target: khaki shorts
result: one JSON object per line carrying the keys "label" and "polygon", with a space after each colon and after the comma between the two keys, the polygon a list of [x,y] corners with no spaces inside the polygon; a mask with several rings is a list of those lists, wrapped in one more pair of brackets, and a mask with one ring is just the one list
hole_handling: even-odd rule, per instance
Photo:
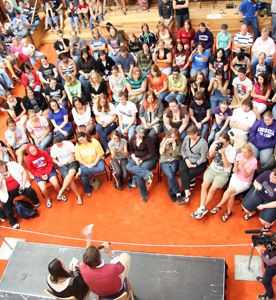
{"label": "khaki shorts", "polygon": [[230,141],[232,145],[236,150],[237,155],[241,150],[241,147],[247,143],[248,139],[248,134],[242,135],[233,134],[235,135],[233,137],[230,133]]}
{"label": "khaki shorts", "polygon": [[63,16],[64,16],[64,12],[63,8],[62,8],[58,10],[57,13],[60,17],[60,15]]}
{"label": "khaki shorts", "polygon": [[222,172],[214,170],[213,168],[209,166],[207,170],[205,172],[203,178],[203,180],[206,180],[212,183],[212,185],[213,185],[221,189],[222,189],[227,182],[228,182],[230,174],[227,172]]}

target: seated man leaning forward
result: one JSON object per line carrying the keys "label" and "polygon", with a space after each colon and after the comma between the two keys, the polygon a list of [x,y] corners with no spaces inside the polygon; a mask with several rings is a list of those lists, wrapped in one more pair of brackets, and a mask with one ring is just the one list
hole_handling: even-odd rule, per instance
{"label": "seated man leaning forward", "polygon": [[101,297],[111,296],[118,293],[118,297],[123,285],[125,279],[128,275],[130,266],[130,256],[126,253],[122,253],[119,257],[115,255],[113,251],[111,251],[109,243],[106,242],[102,244],[104,252],[109,256],[111,260],[109,264],[107,264],[102,260],[100,252],[98,248],[91,244],[91,230],[90,233],[88,227],[83,228],[83,233],[87,238],[87,248],[83,256],[83,262],[81,266],[81,274],[84,280],[89,287],[92,292]]}

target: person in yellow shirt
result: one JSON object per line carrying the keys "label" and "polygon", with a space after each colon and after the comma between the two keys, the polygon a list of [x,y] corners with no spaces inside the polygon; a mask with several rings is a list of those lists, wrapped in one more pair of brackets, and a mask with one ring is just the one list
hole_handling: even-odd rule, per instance
{"label": "person in yellow shirt", "polygon": [[104,172],[105,168],[105,163],[103,159],[104,152],[100,144],[96,139],[92,138],[83,132],[79,132],[76,137],[77,142],[75,151],[76,159],[79,161],[81,170],[81,181],[83,185],[85,191],[88,198],[91,197],[92,188],[89,181],[89,175],[93,175],[98,174]]}

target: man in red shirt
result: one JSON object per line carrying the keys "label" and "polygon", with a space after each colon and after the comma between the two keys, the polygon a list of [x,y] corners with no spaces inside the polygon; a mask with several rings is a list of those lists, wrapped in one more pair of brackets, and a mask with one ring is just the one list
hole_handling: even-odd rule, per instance
{"label": "man in red shirt", "polygon": [[91,241],[91,233],[84,232],[87,237],[87,248],[83,256],[83,262],[81,266],[81,273],[84,280],[89,287],[92,292],[101,297],[113,295],[117,293],[122,289],[123,283],[129,272],[130,264],[130,256],[126,253],[122,253],[119,257],[115,255],[113,251],[111,251],[109,243],[106,242],[102,244],[104,246],[103,251],[109,256],[111,260],[109,264],[105,264],[101,257],[101,254],[98,248],[93,245],[90,245]]}

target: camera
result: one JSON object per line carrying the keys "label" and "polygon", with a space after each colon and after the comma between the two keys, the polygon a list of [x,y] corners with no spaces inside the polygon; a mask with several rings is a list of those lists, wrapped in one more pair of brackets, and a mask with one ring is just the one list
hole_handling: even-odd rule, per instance
{"label": "camera", "polygon": [[18,189],[18,193],[20,196],[23,192],[23,189],[24,188],[20,187]]}
{"label": "camera", "polygon": [[2,178],[5,178],[7,176],[7,172],[5,172],[1,174]]}
{"label": "camera", "polygon": [[223,142],[218,142],[217,145],[216,150],[219,150],[223,148]]}
{"label": "camera", "polygon": [[75,43],[74,42],[73,47],[77,47],[78,45],[79,44]]}
{"label": "camera", "polygon": [[[260,232],[260,234],[258,235],[252,235],[252,239],[253,247],[255,247],[258,245],[264,245],[268,251],[272,251],[275,247],[274,241],[275,243],[276,241],[276,233],[268,234],[268,232],[267,231],[259,230],[247,230],[249,231],[245,231],[245,233],[255,233]],[[262,234],[265,233],[267,234]]]}

